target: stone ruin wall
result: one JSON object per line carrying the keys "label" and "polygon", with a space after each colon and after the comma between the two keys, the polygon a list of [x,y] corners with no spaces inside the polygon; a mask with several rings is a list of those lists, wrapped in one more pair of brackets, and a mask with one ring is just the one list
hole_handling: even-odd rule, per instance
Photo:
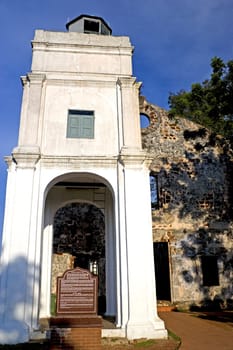
{"label": "stone ruin wall", "polygon": [[[232,156],[220,138],[215,138],[201,126],[184,119],[170,119],[166,111],[149,103],[141,96],[140,101],[141,113],[145,114],[150,120],[150,125],[142,131],[142,140],[143,148],[147,150],[153,158],[151,169],[158,177],[158,208],[152,211],[153,229],[153,241],[158,242],[168,242],[170,255],[171,288],[172,300],[179,303],[199,301],[208,298],[212,300],[218,296],[224,300],[232,299],[233,291],[233,276],[232,271],[233,263],[232,184]],[[218,255],[219,280],[219,286],[207,287],[202,286],[202,273],[200,259],[201,255]],[[59,250],[53,257],[53,293],[55,289],[55,281],[57,276],[62,274],[68,268],[74,267],[73,253],[62,251],[62,243],[58,238]],[[63,215],[61,211],[61,221],[64,222]]]}
{"label": "stone ruin wall", "polygon": [[[232,190],[233,158],[227,146],[220,137],[215,137],[203,127],[183,118],[171,119],[166,111],[147,102],[144,97],[140,97],[140,111],[150,119],[150,125],[142,130],[142,146],[154,157],[150,169],[157,175],[158,183],[158,208],[152,211],[153,229],[153,241],[169,241],[172,301],[177,302],[186,302],[190,303],[199,301],[219,299],[230,302],[233,297],[233,253]],[[200,259],[201,255],[218,256],[219,285],[208,287],[203,285]]]}
{"label": "stone ruin wall", "polygon": [[[89,269],[89,261],[98,261],[99,296],[105,295],[105,224],[103,211],[95,206],[87,203],[71,203],[57,210],[54,220],[53,254],[52,259],[52,283],[51,293],[56,294],[57,278],[58,276],[62,276],[65,271],[78,266],[85,269]],[[104,195],[104,189],[99,189],[100,195]]]}
{"label": "stone ruin wall", "polygon": [[53,254],[52,257],[52,268],[51,287],[51,293],[55,295],[56,294],[57,286],[57,277],[59,277],[63,276],[64,272],[65,272],[69,269],[73,269],[74,267],[74,258],[71,254],[67,253],[62,253],[58,254]]}

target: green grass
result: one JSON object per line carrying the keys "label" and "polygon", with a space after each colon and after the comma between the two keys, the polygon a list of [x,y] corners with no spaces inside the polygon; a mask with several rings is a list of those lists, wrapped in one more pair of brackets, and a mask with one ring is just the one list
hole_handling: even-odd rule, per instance
{"label": "green grass", "polygon": [[176,349],[178,350],[180,347],[182,342],[180,337],[174,333],[170,330],[168,328],[167,332],[168,330],[168,336],[174,340],[176,343],[177,341],[177,345]]}
{"label": "green grass", "polygon": [[144,348],[154,345],[156,343],[155,340],[150,339],[146,340],[137,342],[134,346],[137,348]]}
{"label": "green grass", "polygon": [[56,296],[55,294],[51,294],[51,315],[54,316],[56,315]]}

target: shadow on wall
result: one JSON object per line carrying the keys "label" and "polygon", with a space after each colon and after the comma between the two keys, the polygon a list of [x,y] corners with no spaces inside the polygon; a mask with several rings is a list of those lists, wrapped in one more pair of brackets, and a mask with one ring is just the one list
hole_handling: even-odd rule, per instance
{"label": "shadow on wall", "polygon": [[0,344],[14,344],[28,341],[30,330],[32,327],[36,327],[38,319],[32,317],[32,308],[35,306],[34,293],[38,286],[39,282],[39,268],[33,264],[30,264],[23,256],[19,256],[7,264],[2,263],[1,267],[0,282]]}
{"label": "shadow on wall", "polygon": [[150,124],[146,129],[142,129],[142,147],[147,150],[154,159],[151,166],[151,171],[157,177],[158,195],[158,202],[152,216],[155,241],[171,241],[171,254],[173,266],[173,287],[175,286],[176,293],[175,300],[198,300],[200,306],[209,308],[232,307],[233,293],[233,253],[232,248],[233,228],[233,152],[231,146],[222,138],[209,132],[204,128],[192,122],[179,118],[170,120],[166,111],[142,100],[140,105],[141,109],[150,119]]}
{"label": "shadow on wall", "polygon": [[[224,233],[216,232],[211,232],[206,228],[199,228],[196,233],[188,234],[185,239],[181,243],[183,253],[183,257],[190,259],[192,268],[188,270],[183,269],[182,273],[183,279],[187,284],[200,286],[198,287],[203,296],[202,300],[195,302],[191,305],[191,310],[198,310],[198,309],[211,311],[225,309],[233,309],[233,302],[232,298],[233,294],[233,280],[232,276],[233,266],[233,261],[232,252],[225,248],[225,242]],[[232,234],[225,233],[231,241],[232,239]]]}
{"label": "shadow on wall", "polygon": [[[232,224],[233,208],[232,191],[233,165],[226,148],[222,147],[222,153],[216,155],[212,149],[208,149],[213,145],[213,140],[210,136],[209,142],[204,145],[198,142],[195,145],[196,152],[185,151],[185,159],[183,162],[171,163],[168,172],[167,168],[162,168],[159,173],[161,193],[159,206],[163,209],[163,213],[176,211],[178,219],[182,222],[191,222],[194,227],[200,227],[195,231],[187,229],[183,229],[183,238],[180,242],[181,254],[183,258],[189,259],[191,263],[187,266],[192,266],[191,270],[185,268],[181,271],[181,275],[185,283],[198,286],[199,290],[203,296],[202,300],[198,305],[200,308],[209,310],[225,308],[232,308],[233,284],[232,272],[233,270],[233,259],[232,250],[229,244],[233,239]],[[188,134],[194,138],[196,136],[187,131],[185,135],[186,139]]]}
{"label": "shadow on wall", "polygon": [[178,216],[181,221],[189,217],[193,220],[203,219],[206,225],[212,222],[226,222],[230,223],[233,218],[233,210],[232,191],[233,187],[230,180],[227,184],[227,178],[230,179],[233,174],[233,166],[227,155],[220,155],[218,158],[212,150],[198,154],[185,151],[185,161],[169,164],[169,170],[162,167],[159,173],[160,183],[160,200],[159,207],[168,207],[164,210],[178,210]]}

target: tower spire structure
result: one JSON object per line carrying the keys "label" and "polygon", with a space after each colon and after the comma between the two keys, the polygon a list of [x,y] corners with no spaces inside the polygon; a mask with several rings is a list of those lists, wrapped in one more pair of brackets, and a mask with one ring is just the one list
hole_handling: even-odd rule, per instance
{"label": "tower spire structure", "polygon": [[139,116],[139,89],[140,85],[132,75],[132,58],[133,48],[127,36],[111,36],[112,31],[108,24],[100,17],[82,15],[67,24],[68,32],[56,32],[36,30],[32,45],[32,62],[31,71],[22,78],[23,94],[18,145],[13,149],[12,156],[6,157],[8,172],[1,266],[0,320],[1,324],[0,343],[24,342],[33,337],[35,330],[40,330],[40,319],[51,317],[51,288],[52,260],[54,233],[54,218],[57,211],[68,203],[88,203],[101,209],[105,219],[105,285],[106,315],[114,316],[116,320],[115,335],[131,338],[165,338],[167,333],[156,311],[156,299],[153,254],[149,175],[150,158],[142,149]]}

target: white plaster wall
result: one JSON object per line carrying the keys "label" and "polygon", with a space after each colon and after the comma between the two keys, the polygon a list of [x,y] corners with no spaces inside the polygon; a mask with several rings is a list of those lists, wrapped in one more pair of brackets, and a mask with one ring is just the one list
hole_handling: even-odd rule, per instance
{"label": "white plaster wall", "polygon": [[[42,154],[46,155],[63,156],[85,156],[106,155],[118,155],[122,146],[137,149],[141,149],[140,123],[138,101],[138,91],[139,85],[135,83],[135,79],[130,77],[109,82],[76,80],[72,83],[68,80],[52,80],[47,76],[31,74],[24,81],[24,106],[21,113],[21,119],[19,137],[19,147],[39,145]],[[76,138],[66,138],[68,113],[69,109],[94,111],[94,139]]]}
{"label": "white plaster wall", "polygon": [[33,48],[32,72],[56,72],[98,74],[128,75],[132,74],[131,56],[133,49],[128,37],[118,37],[70,32],[53,32],[37,30],[32,44]]}
{"label": "white plaster wall", "polygon": [[[3,250],[1,258],[1,267],[0,320],[1,324],[0,339],[0,343],[10,343],[27,341],[29,336],[30,330],[38,326],[38,308],[39,286],[40,243],[38,246],[37,224],[38,214],[38,173],[32,163],[30,162],[21,167],[17,166],[11,161],[9,165],[9,172],[6,199],[5,223],[3,233]],[[37,245],[39,250],[36,249]]]}
{"label": "white plaster wall", "polygon": [[[108,88],[104,87],[90,87],[54,86],[48,85],[46,89],[46,95],[42,137],[41,151],[43,154],[58,155],[103,155],[101,154],[110,155],[118,153],[118,146],[116,130],[117,130],[117,121],[116,96],[115,87]],[[66,138],[68,109],[89,110],[94,111],[94,139]]]}
{"label": "white plaster wall", "polygon": [[[0,342],[26,341],[31,333],[38,325],[38,317],[49,315],[50,281],[51,275],[52,226],[54,213],[62,203],[75,197],[75,192],[68,198],[62,192],[53,197],[51,189],[56,182],[64,180],[86,182],[86,178],[91,179],[100,179],[109,189],[108,205],[106,209],[109,234],[107,241],[107,265],[108,311],[117,314],[117,324],[130,339],[143,337],[156,338],[167,337],[163,322],[157,318],[154,280],[148,163],[147,156],[141,149],[138,97],[139,85],[131,75],[131,63],[132,47],[128,38],[74,33],[61,33],[37,31],[33,44],[32,72],[23,78],[24,88],[18,146],[13,151],[13,157],[9,162],[11,170],[9,174],[6,198],[6,210],[3,236],[4,250],[1,263],[3,268],[0,316],[5,322],[0,333]],[[95,111],[95,139],[66,139],[67,109],[83,109]],[[16,271],[12,267],[18,258],[23,263],[16,265]],[[12,305],[12,294],[15,295],[14,309]],[[12,328],[16,333],[10,335]]]}
{"label": "white plaster wall", "polygon": [[[141,142],[138,97],[139,86],[132,77],[132,48],[129,38],[68,32],[67,33],[36,31],[33,43],[32,72],[22,79],[24,85],[24,89],[19,136],[19,147],[30,146],[39,146],[42,154],[53,155],[79,156],[100,155],[115,155],[119,153],[122,146],[141,149]],[[93,110],[95,115],[93,139],[71,139],[66,137],[68,109],[87,110]]]}

